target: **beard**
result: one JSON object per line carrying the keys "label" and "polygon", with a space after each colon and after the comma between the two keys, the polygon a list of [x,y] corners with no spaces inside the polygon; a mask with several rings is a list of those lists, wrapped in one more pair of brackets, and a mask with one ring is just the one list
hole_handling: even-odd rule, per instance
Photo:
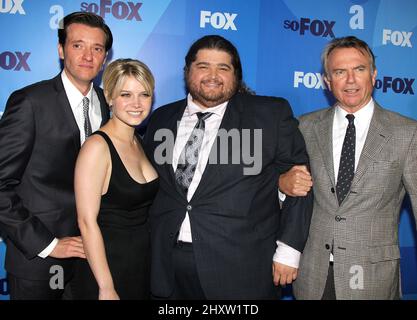
{"label": "beard", "polygon": [[[235,80],[227,86],[222,82],[218,80],[204,80],[198,83],[192,82],[187,77],[186,79],[187,87],[194,101],[200,104],[206,108],[214,107],[223,103],[229,100],[236,93],[237,89],[237,81]],[[205,87],[204,83],[211,83],[219,87],[209,88]]]}

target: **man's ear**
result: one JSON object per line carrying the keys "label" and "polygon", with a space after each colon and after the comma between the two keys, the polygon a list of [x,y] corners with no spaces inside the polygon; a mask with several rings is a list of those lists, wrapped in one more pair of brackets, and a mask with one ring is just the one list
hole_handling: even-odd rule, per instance
{"label": "man's ear", "polygon": [[58,50],[59,56],[61,60],[64,60],[64,49],[62,45],[60,44],[58,44]]}
{"label": "man's ear", "polygon": [[375,86],[376,79],[377,75],[377,69],[375,69],[371,77],[372,79],[372,85]]}
{"label": "man's ear", "polygon": [[327,77],[329,76],[325,75],[324,76],[323,78],[326,85],[329,90],[331,91],[331,80]]}
{"label": "man's ear", "polygon": [[104,70],[105,65],[107,61],[108,56],[108,52],[107,51],[105,57],[103,61],[102,67]]}

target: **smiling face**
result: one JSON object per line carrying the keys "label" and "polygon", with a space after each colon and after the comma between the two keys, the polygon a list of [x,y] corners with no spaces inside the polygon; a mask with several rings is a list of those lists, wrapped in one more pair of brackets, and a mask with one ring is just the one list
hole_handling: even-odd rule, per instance
{"label": "smiling face", "polygon": [[370,58],[365,51],[354,48],[336,48],[328,54],[327,69],[327,74],[325,78],[326,83],[333,94],[340,104],[343,109],[350,113],[354,113],[366,105],[370,101],[377,74],[377,70],[372,70]]}
{"label": "smiling face", "polygon": [[64,70],[69,79],[77,88],[81,93],[86,94],[90,87],[92,80],[96,77],[104,63],[106,57],[105,44],[106,37],[104,32],[100,29],[77,23],[73,23],[67,27],[67,37],[64,46],[59,45],[58,49],[60,58],[64,60]]}
{"label": "smiling face", "polygon": [[137,79],[132,76],[128,76],[125,80],[121,87],[120,92],[112,99],[109,102],[112,107],[113,118],[126,124],[132,127],[139,125],[150,113],[152,102],[152,96]]}
{"label": "smiling face", "polygon": [[195,61],[193,61],[189,69],[186,73],[186,78],[187,86],[195,103],[205,108],[208,108],[216,106],[230,99],[235,94],[237,86],[235,71],[231,61],[231,56],[227,52],[214,49],[200,49],[197,54]]}

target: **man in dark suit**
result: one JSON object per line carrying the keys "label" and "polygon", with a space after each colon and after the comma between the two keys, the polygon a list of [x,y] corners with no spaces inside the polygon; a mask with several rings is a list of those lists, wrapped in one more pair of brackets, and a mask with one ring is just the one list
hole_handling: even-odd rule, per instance
{"label": "man in dark suit", "polygon": [[297,277],[297,269],[292,267],[292,257],[288,258],[288,251],[302,252],[307,236],[311,214],[311,198],[288,198],[280,211],[276,183],[280,172],[285,172],[294,164],[307,164],[308,160],[304,142],[288,102],[282,98],[264,97],[247,94],[242,81],[242,68],[237,50],[229,41],[219,36],[210,35],[197,40],[191,47],[185,59],[185,79],[189,93],[187,98],[160,108],[154,112],[148,126],[145,142],[149,156],[153,161],[160,177],[160,188],[150,212],[151,224],[152,254],[151,288],[153,297],[175,299],[279,299],[279,288],[273,285],[290,283]]}
{"label": "man in dark suit", "polygon": [[86,137],[108,120],[109,114],[102,90],[92,84],[104,63],[112,44],[112,33],[101,17],[90,13],[77,12],[64,17],[63,28],[58,31],[59,43],[58,50],[64,66],[63,71],[53,79],[35,83],[11,94],[0,122],[0,230],[4,233],[7,247],[5,265],[7,271],[11,299],[61,299],[64,290],[59,290],[71,280],[75,257],[85,258],[82,243],[77,225],[75,202],[73,188],[73,179],[75,163],[80,147]]}

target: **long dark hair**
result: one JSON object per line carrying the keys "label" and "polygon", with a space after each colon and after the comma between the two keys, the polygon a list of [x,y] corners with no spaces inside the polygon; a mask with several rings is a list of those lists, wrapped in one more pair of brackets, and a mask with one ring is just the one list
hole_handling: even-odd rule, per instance
{"label": "long dark hair", "polygon": [[238,86],[236,87],[240,88],[242,83],[242,67],[240,57],[238,52],[235,46],[231,42],[224,38],[220,36],[216,35],[208,35],[199,39],[193,43],[185,57],[185,64],[184,71],[186,75],[190,69],[191,65],[196,59],[197,54],[199,50],[206,49],[214,49],[228,53],[231,57],[232,64],[234,68],[235,75]]}

